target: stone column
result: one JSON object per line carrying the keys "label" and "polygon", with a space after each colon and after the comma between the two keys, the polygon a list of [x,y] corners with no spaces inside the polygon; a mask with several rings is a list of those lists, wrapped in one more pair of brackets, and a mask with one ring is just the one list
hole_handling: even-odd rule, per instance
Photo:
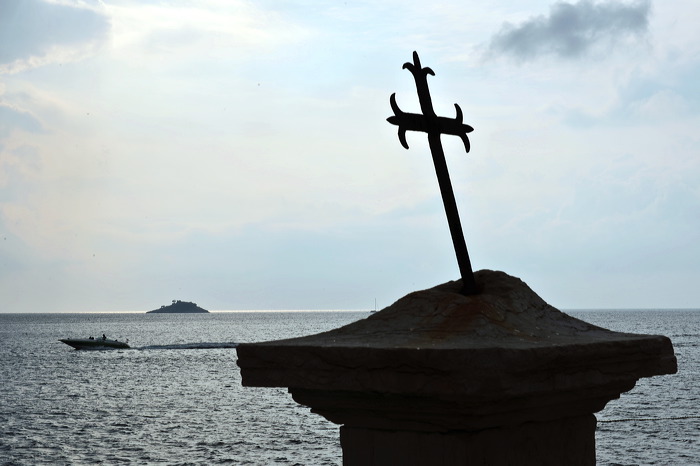
{"label": "stone column", "polygon": [[470,296],[460,295],[461,283],[457,281],[409,294],[391,306],[360,321],[332,331],[294,339],[239,345],[237,351],[244,386],[287,387],[295,400],[340,426],[344,465],[574,465],[595,465],[595,412],[602,410],[608,401],[633,388],[639,378],[676,372],[676,360],[668,337],[613,332],[570,317],[547,304],[523,282],[502,272],[483,270],[474,274],[481,293]]}

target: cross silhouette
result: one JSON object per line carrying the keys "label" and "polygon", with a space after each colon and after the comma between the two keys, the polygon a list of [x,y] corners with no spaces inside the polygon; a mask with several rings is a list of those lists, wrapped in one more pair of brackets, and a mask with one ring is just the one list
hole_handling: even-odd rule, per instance
{"label": "cross silhouette", "polygon": [[462,293],[468,295],[474,294],[478,292],[474,278],[472,268],[463,234],[455,199],[440,138],[442,133],[461,137],[467,153],[470,149],[470,144],[467,133],[474,131],[472,127],[463,123],[463,115],[460,106],[455,103],[456,115],[454,119],[437,116],[433,108],[427,81],[427,75],[436,75],[431,68],[422,68],[417,52],[413,51],[413,63],[405,63],[402,69],[408,69],[412,74],[415,81],[422,114],[406,113],[401,111],[396,102],[395,93],[390,96],[390,103],[394,115],[386,119],[389,123],[398,126],[398,136],[403,148],[409,149],[406,139],[406,131],[419,131],[427,133],[431,152],[455,251],[463,283]]}

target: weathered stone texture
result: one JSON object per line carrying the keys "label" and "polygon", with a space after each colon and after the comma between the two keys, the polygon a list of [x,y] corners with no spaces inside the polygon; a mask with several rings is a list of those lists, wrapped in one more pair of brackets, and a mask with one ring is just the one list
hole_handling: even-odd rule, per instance
{"label": "weathered stone texture", "polygon": [[[594,436],[595,422],[592,414],[602,409],[608,401],[633,388],[638,378],[676,372],[676,361],[670,340],[663,336],[627,334],[603,329],[566,315],[546,303],[523,282],[502,272],[483,270],[474,274],[481,293],[464,297],[459,280],[405,296],[387,308],[360,321],[332,331],[294,339],[241,345],[237,348],[244,386],[287,386],[294,399],[341,426],[345,464],[595,464]],[[449,458],[467,458],[441,462],[432,457],[428,463],[385,462],[386,457],[427,459],[443,449]],[[534,458],[547,453],[540,461],[513,462],[514,455]],[[374,462],[354,460],[371,453]],[[359,451],[361,445],[372,445],[370,453]]]}
{"label": "weathered stone texture", "polygon": [[403,431],[388,431],[341,427],[341,443],[343,450],[343,465],[348,466],[383,465],[417,466],[434,465],[526,465],[551,466],[585,466],[595,464],[595,417],[590,414],[577,418],[559,420],[547,423],[527,423],[517,427],[506,427],[482,430],[475,433],[464,432],[430,433]]}

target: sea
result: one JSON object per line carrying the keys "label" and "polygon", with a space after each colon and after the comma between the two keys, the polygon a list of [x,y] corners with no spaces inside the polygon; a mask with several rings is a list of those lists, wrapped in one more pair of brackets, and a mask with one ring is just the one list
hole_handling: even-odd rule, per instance
{"label": "sea", "polygon": [[[84,464],[191,465],[342,465],[338,427],[294,402],[285,388],[243,388],[234,348],[237,343],[263,341],[306,335],[328,330],[369,316],[369,312],[260,312],[239,312],[199,314],[92,313],[0,314],[0,465],[80,465]],[[666,335],[672,339],[680,370],[677,374],[643,379],[597,414],[596,444],[598,465],[700,465],[700,310],[579,310],[566,312],[591,323],[617,331]],[[129,342],[131,350],[77,351],[57,340],[104,335]]]}

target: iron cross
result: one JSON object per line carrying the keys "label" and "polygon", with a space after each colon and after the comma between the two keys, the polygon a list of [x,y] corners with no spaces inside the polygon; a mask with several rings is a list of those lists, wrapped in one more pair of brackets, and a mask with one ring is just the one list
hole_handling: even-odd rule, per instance
{"label": "iron cross", "polygon": [[421,131],[428,134],[428,139],[444,205],[454,247],[463,283],[463,293],[468,295],[478,293],[464,237],[446,162],[440,138],[442,133],[461,137],[467,153],[470,149],[470,144],[467,133],[474,131],[472,127],[463,123],[463,115],[460,106],[455,104],[456,114],[455,118],[438,117],[433,108],[427,81],[427,75],[435,75],[432,68],[422,68],[417,52],[413,51],[413,63],[405,63],[402,69],[408,69],[412,74],[415,81],[422,114],[406,113],[401,111],[396,102],[395,93],[390,96],[390,103],[394,115],[386,119],[389,123],[398,126],[398,136],[403,148],[409,149],[406,139],[406,131]]}

